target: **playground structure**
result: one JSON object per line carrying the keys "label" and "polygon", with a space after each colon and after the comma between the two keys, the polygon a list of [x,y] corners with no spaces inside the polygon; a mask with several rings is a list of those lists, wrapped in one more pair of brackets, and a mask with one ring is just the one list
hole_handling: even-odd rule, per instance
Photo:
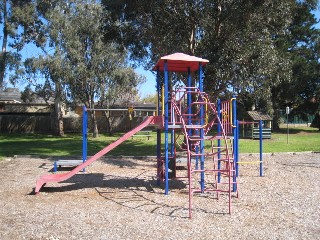
{"label": "playground structure", "polygon": [[[192,218],[192,199],[194,194],[201,193],[215,193],[217,198],[221,195],[227,196],[228,208],[227,212],[231,214],[231,205],[232,195],[238,196],[237,187],[238,165],[242,164],[238,160],[238,130],[237,126],[239,123],[236,119],[236,97],[226,101],[220,101],[216,104],[211,102],[209,96],[203,91],[203,68],[209,61],[204,59],[179,53],[161,57],[153,69],[157,72],[157,93],[158,97],[157,116],[149,116],[138,126],[121,137],[113,143],[107,146],[93,156],[87,159],[87,122],[83,121],[84,136],[83,147],[83,162],[68,173],[44,175],[36,181],[35,193],[39,192],[42,186],[50,182],[61,182],[71,177],[80,171],[147,126],[152,125],[157,126],[157,182],[160,186],[164,182],[165,194],[169,194],[169,178],[176,179],[187,179],[189,196],[189,217]],[[169,77],[169,73],[187,74],[186,82],[173,82]],[[179,168],[176,163],[178,158],[183,159],[187,169],[182,176],[178,176]],[[262,149],[260,149],[260,166],[262,170]],[[87,118],[87,111],[84,111],[83,120]],[[164,135],[164,141],[160,138]]]}
{"label": "playground structure", "polygon": [[[177,168],[177,146],[179,146],[180,154],[184,154],[186,158],[187,172],[184,178],[188,180],[189,204],[189,216],[191,219],[192,213],[192,196],[197,193],[216,192],[217,196],[221,193],[226,193],[228,200],[228,212],[231,213],[231,203],[232,191],[237,192],[237,186],[234,159],[234,152],[235,140],[231,135],[235,130],[232,115],[235,110],[230,103],[233,100],[221,104],[222,108],[217,110],[216,104],[210,102],[209,96],[203,91],[203,72],[202,68],[208,63],[208,60],[179,53],[175,53],[161,58],[152,70],[157,70],[157,90],[159,102],[158,115],[163,115],[163,129],[157,129],[157,164],[158,168],[157,175],[158,183],[164,182],[165,186],[165,194],[169,194],[169,171],[171,172],[172,178],[176,178]],[[169,72],[182,73],[187,73],[187,81],[175,86],[173,82],[169,80]],[[164,145],[161,150],[161,131],[164,130]],[[196,72],[198,72],[198,79],[192,79]],[[163,79],[161,79],[160,72],[163,72]],[[195,81],[197,86],[192,85]]]}

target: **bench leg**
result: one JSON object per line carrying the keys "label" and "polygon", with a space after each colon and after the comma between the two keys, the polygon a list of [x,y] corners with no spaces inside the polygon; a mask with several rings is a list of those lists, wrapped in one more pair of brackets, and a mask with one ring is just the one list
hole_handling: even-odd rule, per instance
{"label": "bench leg", "polygon": [[54,165],[53,171],[56,172],[57,172],[57,162],[55,160]]}

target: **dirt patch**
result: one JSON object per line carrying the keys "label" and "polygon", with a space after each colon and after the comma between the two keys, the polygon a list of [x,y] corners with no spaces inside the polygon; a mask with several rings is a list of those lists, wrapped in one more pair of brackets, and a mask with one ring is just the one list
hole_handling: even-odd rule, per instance
{"label": "dirt patch", "polygon": [[[320,154],[304,153],[306,154],[264,154],[264,177],[259,177],[259,166],[252,164],[240,166],[239,189],[239,198],[233,197],[232,215],[227,214],[228,210],[227,198],[223,194],[217,199],[215,194],[201,194],[193,197],[193,218],[188,220],[188,195],[186,182],[182,180],[170,180],[170,193],[166,197],[162,185],[158,186],[156,182],[155,158],[139,159],[128,158],[99,160],[86,169],[86,173],[80,173],[62,183],[49,184],[42,189],[40,195],[32,195],[36,180],[39,176],[52,170],[53,162],[49,159],[24,158],[8,159],[0,162],[1,179],[0,194],[1,209],[0,214],[0,239],[214,239],[320,239]],[[259,155],[241,155],[241,161],[257,161]]]}

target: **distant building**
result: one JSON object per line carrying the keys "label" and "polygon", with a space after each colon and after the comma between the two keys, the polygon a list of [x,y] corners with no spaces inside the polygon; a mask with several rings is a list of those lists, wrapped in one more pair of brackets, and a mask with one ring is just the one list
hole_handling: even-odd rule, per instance
{"label": "distant building", "polygon": [[18,113],[28,114],[33,113],[50,113],[52,110],[52,104],[50,103],[46,103],[39,98],[35,98],[35,101],[31,103],[26,103],[22,101],[21,96],[21,92],[16,88],[8,88],[3,91],[0,91],[0,112],[5,113],[11,113],[9,114]]}
{"label": "distant building", "polygon": [[259,131],[260,133],[259,126],[260,119],[262,122],[262,138],[271,138],[272,118],[270,115],[257,111],[247,111],[243,120],[240,125],[240,130],[239,132],[241,137],[247,138],[251,138],[255,139],[259,138]]}
{"label": "distant building", "polygon": [[269,128],[273,127],[272,126],[272,117],[269,115],[268,114],[257,111],[247,111],[248,119],[249,121],[253,121],[256,122],[256,127],[260,127],[258,125],[260,120],[264,121],[263,122],[264,127]]}
{"label": "distant building", "polygon": [[[35,133],[50,133],[53,128],[53,118],[54,108],[53,101],[47,103],[42,99],[33,94],[27,103],[21,99],[21,92],[16,88],[10,88],[0,92],[0,132],[5,133]],[[96,110],[96,114],[99,131],[107,131],[106,117],[105,112],[107,112],[108,119],[110,127],[116,131],[127,131],[141,122],[144,116],[152,116],[156,114],[156,104],[146,103],[132,103],[125,104],[117,104],[112,107],[103,111]],[[80,132],[82,128],[81,129],[82,106],[78,105],[73,111],[70,109],[63,110],[64,126],[64,132]],[[98,109],[100,108],[97,104],[94,109]]]}
{"label": "distant building", "polygon": [[8,88],[3,91],[0,91],[0,103],[20,103],[22,102],[21,98],[21,94],[17,88]]}
{"label": "distant building", "polygon": [[20,90],[16,88],[8,88],[5,90],[0,92],[0,133],[31,133],[35,132],[40,133],[51,133],[51,114],[53,110],[53,106],[54,105],[39,101],[28,103],[22,102]]}

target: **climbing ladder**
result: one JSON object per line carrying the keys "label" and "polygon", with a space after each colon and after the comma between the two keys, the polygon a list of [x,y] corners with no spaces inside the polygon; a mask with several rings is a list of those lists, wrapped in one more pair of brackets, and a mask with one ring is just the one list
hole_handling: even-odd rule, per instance
{"label": "climbing ladder", "polygon": [[[170,102],[169,121],[168,128],[174,130],[177,135],[175,138],[175,145],[180,146],[180,150],[186,151],[187,159],[187,174],[189,189],[189,216],[191,219],[192,211],[192,198],[195,193],[201,193],[212,192],[216,193],[218,198],[220,193],[225,193],[228,197],[228,212],[231,213],[231,208],[232,186],[236,183],[233,153],[232,137],[228,137],[225,132],[226,123],[222,124],[219,114],[214,103],[211,103],[207,94],[194,87],[183,87],[179,89],[171,92]],[[163,157],[158,166],[158,176],[164,177],[164,161]],[[175,159],[175,153],[168,158]],[[176,142],[180,139],[180,143]]]}

